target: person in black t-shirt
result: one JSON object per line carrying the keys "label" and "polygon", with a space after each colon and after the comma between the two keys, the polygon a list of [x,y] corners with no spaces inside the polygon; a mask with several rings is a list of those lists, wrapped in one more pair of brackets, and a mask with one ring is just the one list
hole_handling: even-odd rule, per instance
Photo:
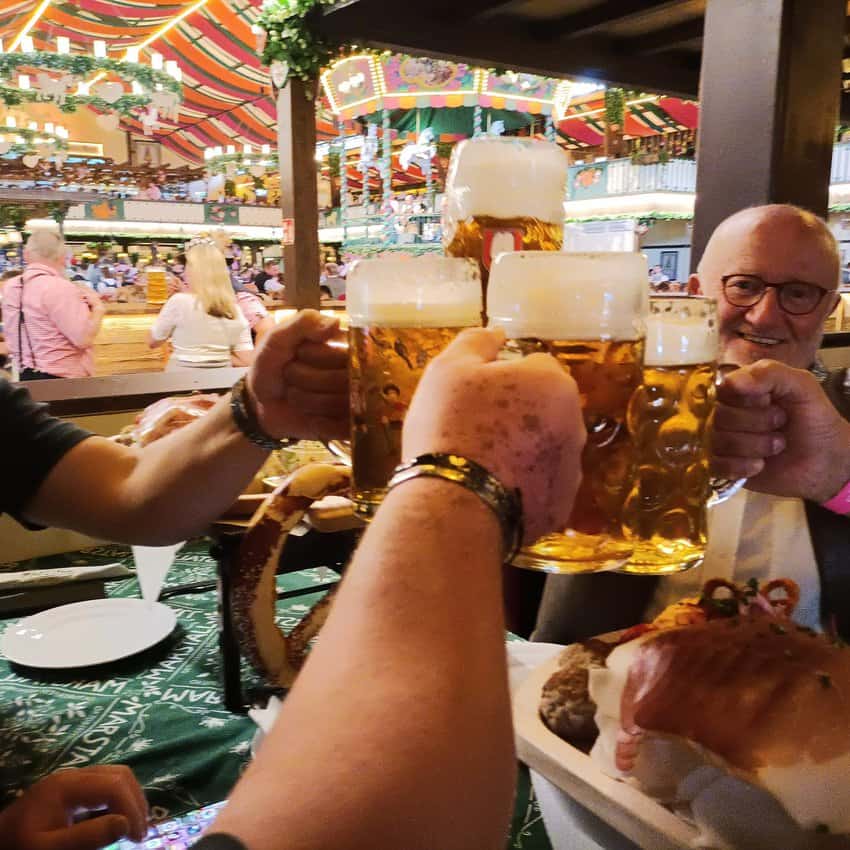
{"label": "person in black t-shirt", "polygon": [[267,280],[277,279],[279,272],[279,267],[276,260],[266,260],[261,271],[256,275],[252,281],[261,293],[265,293]]}
{"label": "person in black t-shirt", "polygon": [[[274,439],[289,437],[320,439],[346,438],[348,431],[347,351],[327,343],[339,336],[338,321],[304,310],[266,335],[240,393],[239,417],[234,415],[227,397],[202,418],[137,451],[52,417],[44,405],[34,403],[27,390],[0,378],[0,513],[8,513],[23,522],[64,527],[120,542],[161,545],[200,535],[236,498],[262,464]],[[147,828],[144,795],[127,767],[101,766],[55,773],[38,782],[0,813],[0,846],[24,850],[96,850],[126,835],[141,841]],[[109,812],[74,825],[73,816],[79,807],[96,811],[104,806]]]}

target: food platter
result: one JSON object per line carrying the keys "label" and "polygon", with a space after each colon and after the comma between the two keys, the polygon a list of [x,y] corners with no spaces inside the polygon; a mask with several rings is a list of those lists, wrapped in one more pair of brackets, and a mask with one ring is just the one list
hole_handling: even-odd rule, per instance
{"label": "food platter", "polygon": [[[534,669],[516,692],[513,702],[513,718],[518,758],[639,847],[655,850],[690,850],[698,836],[697,830],[667,809],[631,785],[614,779],[603,773],[597,763],[585,753],[560,738],[548,729],[539,716],[540,697],[544,683],[560,667],[557,656]],[[558,837],[552,836],[556,847]]]}

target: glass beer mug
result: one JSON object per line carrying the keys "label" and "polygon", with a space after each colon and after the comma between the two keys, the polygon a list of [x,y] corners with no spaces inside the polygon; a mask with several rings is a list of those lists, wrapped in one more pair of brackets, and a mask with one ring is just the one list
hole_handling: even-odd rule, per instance
{"label": "glass beer mug", "polygon": [[567,529],[545,536],[521,551],[513,563],[518,566],[558,573],[577,573],[619,568],[628,562],[635,548],[622,527],[622,507],[632,487],[635,449],[626,422],[629,400],[641,382],[644,351],[644,320],[648,302],[647,263],[641,254],[615,252],[599,253],[516,252],[499,255],[491,268],[488,302],[489,326],[503,328],[508,336],[507,351],[523,355],[539,351],[550,352],[577,381],[588,438],[582,457],[583,478]]}
{"label": "glass beer mug", "polygon": [[568,162],[563,150],[552,142],[520,138],[479,137],[460,142],[453,150],[447,176],[442,223],[444,249],[448,256],[473,258],[480,266],[485,299],[492,260],[501,252],[524,250],[560,251],[563,240],[564,203],[568,169]]}
{"label": "glass beer mug", "polygon": [[634,442],[637,467],[633,487],[624,504],[623,519],[626,534],[634,545],[634,554],[621,571],[644,574],[665,574],[689,569],[703,563],[707,538],[707,503],[710,497],[709,444],[717,375],[718,333],[716,301],[702,297],[652,297],[647,322],[646,351],[642,383],[629,404],[627,424]]}
{"label": "glass beer mug", "polygon": [[[444,350],[463,328],[481,325],[481,286],[478,266],[470,260],[433,256],[368,259],[359,261],[348,275],[346,301],[349,320],[349,370],[350,374],[352,493],[355,514],[366,520],[371,519],[385,495],[387,483],[401,459],[402,426],[415,389],[428,362]],[[339,453],[338,443],[330,447]]]}

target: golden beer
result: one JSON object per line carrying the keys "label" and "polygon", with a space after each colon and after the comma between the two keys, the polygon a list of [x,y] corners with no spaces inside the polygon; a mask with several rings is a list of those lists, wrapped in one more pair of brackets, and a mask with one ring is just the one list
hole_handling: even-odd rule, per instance
{"label": "golden beer", "polygon": [[477,265],[472,260],[430,256],[417,257],[393,257],[359,261],[352,270],[347,281],[347,310],[349,317],[349,355],[351,420],[352,498],[356,515],[370,520],[383,499],[392,472],[401,461],[401,441],[404,418],[426,365],[446,348],[463,328],[481,324],[481,283]]}
{"label": "golden beer", "polygon": [[643,358],[643,341],[539,341],[521,340],[519,346],[525,354],[543,350],[553,355],[570,373],[578,385],[588,438],[582,456],[582,478],[568,526],[565,532],[547,535],[521,551],[514,563],[521,566],[551,570],[552,565],[565,565],[558,572],[581,572],[584,565],[597,570],[600,562],[616,565],[630,559],[634,547],[624,532],[622,521],[623,504],[631,487],[634,464],[634,450],[626,422],[630,398],[640,384]]}
{"label": "golden beer", "polygon": [[635,550],[623,572],[661,574],[686,570],[702,563],[707,541],[707,503],[710,493],[709,459],[711,423],[715,403],[717,340],[716,304],[709,298],[652,298],[647,326],[647,355],[642,384],[629,403],[628,427],[635,445],[637,468],[634,483],[623,508],[624,529]]}
{"label": "golden beer", "polygon": [[384,497],[386,485],[395,468],[401,461],[401,440],[404,418],[425,366],[448,346],[463,328],[392,328],[370,326],[350,328],[349,334],[351,373],[351,452],[353,465],[352,496],[358,514],[371,517]]}
{"label": "golden beer", "polygon": [[559,251],[563,243],[563,222],[544,222],[533,218],[521,216],[509,219],[498,219],[491,216],[481,215],[456,223],[449,233],[444,232],[445,251],[448,256],[473,258],[480,266],[483,286],[486,293],[490,267],[494,256],[501,252],[525,250]]}
{"label": "golden beer", "polygon": [[564,201],[568,167],[564,152],[554,143],[524,138],[479,137],[461,142],[453,150],[446,183],[445,203],[442,218],[443,244],[447,255],[472,258],[479,263],[485,300],[492,261],[500,252],[530,250],[559,251],[563,243]]}
{"label": "golden beer", "polygon": [[628,562],[634,547],[624,530],[622,516],[624,502],[632,489],[635,464],[633,439],[626,424],[629,402],[642,380],[644,345],[642,320],[646,309],[646,260],[639,255],[622,253],[595,254],[523,252],[500,256],[494,264],[490,281],[490,325],[503,327],[511,341],[506,348],[524,354],[542,350],[552,354],[574,378],[578,386],[588,439],[582,457],[582,480],[567,529],[544,537],[522,550],[514,560],[514,565],[551,572],[576,573],[618,568]]}

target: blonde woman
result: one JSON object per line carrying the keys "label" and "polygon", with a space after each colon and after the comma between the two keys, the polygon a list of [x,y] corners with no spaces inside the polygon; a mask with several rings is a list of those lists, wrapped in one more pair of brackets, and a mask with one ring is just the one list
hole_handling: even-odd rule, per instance
{"label": "blonde woman", "polygon": [[202,368],[249,365],[253,357],[253,345],[249,326],[238,305],[232,287],[224,255],[213,238],[204,236],[192,240],[187,244],[185,277],[191,291],[174,293],[163,306],[150,331],[149,346],[156,349],[170,339],[173,349],[165,371],[172,371],[188,368]]}

